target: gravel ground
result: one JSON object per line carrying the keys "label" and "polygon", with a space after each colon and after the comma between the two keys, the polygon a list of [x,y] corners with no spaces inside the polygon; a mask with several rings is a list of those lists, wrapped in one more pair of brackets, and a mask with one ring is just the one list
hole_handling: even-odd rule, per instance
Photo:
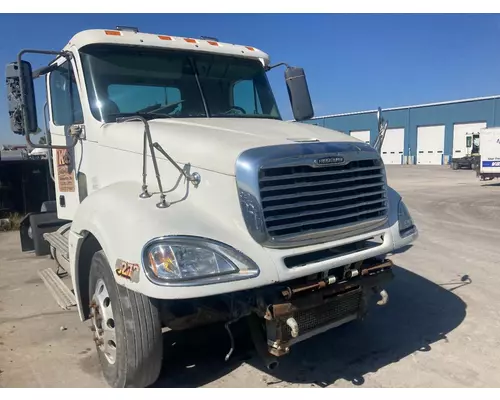
{"label": "gravel ground", "polygon": [[[420,230],[420,238],[408,251],[393,256],[396,278],[387,288],[391,300],[386,307],[373,308],[365,321],[349,324],[294,346],[290,355],[282,359],[280,368],[268,374],[254,354],[243,330],[237,334],[237,349],[229,362],[223,362],[230,342],[221,327],[180,334],[169,332],[164,335],[168,358],[156,387],[291,387],[295,386],[338,387],[500,387],[500,312],[497,306],[500,302],[500,264],[496,246],[500,231],[500,185],[499,181],[480,182],[470,170],[453,171],[446,167],[416,166],[388,166],[389,183],[402,194]],[[0,233],[0,387],[104,387],[88,325],[80,323],[76,311],[64,311],[59,308],[38,276],[37,270],[55,266],[50,259],[20,253],[17,233]]]}

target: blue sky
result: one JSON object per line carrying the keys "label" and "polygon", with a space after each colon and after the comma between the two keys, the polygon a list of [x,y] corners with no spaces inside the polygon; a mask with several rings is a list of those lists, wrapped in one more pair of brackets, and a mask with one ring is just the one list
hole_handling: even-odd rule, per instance
{"label": "blue sky", "polygon": [[[500,15],[460,14],[456,15],[338,14],[153,14],[38,14],[1,14],[0,19],[0,65],[14,60],[19,49],[28,48],[60,50],[77,31],[93,28],[113,28],[117,25],[137,26],[142,32],[197,37],[203,35],[216,37],[222,41],[255,46],[269,53],[273,63],[282,61],[305,68],[317,116],[327,114],[397,106],[500,94]],[[283,77],[284,69],[275,69],[269,76],[284,118],[291,119],[291,113]],[[0,86],[0,143],[19,143],[24,139],[11,133],[7,115],[5,86]],[[33,58],[35,68],[49,58]]]}

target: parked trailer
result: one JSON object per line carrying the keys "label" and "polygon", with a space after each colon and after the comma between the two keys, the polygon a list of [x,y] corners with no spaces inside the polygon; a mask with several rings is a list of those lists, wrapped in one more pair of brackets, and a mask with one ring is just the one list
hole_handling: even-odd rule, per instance
{"label": "parked trailer", "polygon": [[491,128],[483,128],[480,133],[481,138],[480,159],[480,165],[476,175],[482,180],[491,180],[500,177],[500,127],[493,127]]}
{"label": "parked trailer", "polygon": [[[246,318],[257,348],[268,368],[276,367],[280,356],[288,354],[295,343],[364,316],[372,294],[380,295],[379,305],[386,305],[389,296],[383,287],[393,278],[391,252],[406,247],[418,237],[418,231],[400,195],[388,186],[381,155],[371,146],[342,133],[317,126],[282,121],[266,73],[281,64],[271,65],[268,54],[254,47],[222,43],[213,37],[200,39],[141,33],[136,28],[119,27],[78,32],[61,51],[24,50],[6,69],[12,131],[24,135],[31,146],[50,149],[49,160],[56,184],[57,211],[36,213],[27,218],[20,232],[24,251],[36,248],[39,255],[49,254],[70,274],[80,319],[89,321],[105,380],[113,387],[145,387],[156,381],[163,362],[162,328],[181,329],[217,322],[224,322],[229,336],[227,359],[233,351],[231,323]],[[314,117],[304,70],[286,66],[285,79],[296,122]],[[48,100],[48,145],[33,144],[30,136],[38,127],[33,79],[45,76]],[[56,57],[46,66],[34,71],[23,57],[31,52]],[[48,270],[41,275],[68,296],[58,299],[62,306],[72,303],[71,295]]]}

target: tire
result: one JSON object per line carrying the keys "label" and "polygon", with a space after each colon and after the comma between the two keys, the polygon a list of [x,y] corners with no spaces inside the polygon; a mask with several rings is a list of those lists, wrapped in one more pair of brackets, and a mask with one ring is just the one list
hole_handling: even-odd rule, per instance
{"label": "tire", "polygon": [[89,282],[89,297],[91,301],[91,328],[94,332],[94,338],[104,378],[110,387],[117,388],[123,388],[127,387],[142,388],[149,386],[157,380],[161,370],[163,355],[163,343],[158,305],[155,300],[117,284],[108,261],[102,250],[94,254],[91,264]]}

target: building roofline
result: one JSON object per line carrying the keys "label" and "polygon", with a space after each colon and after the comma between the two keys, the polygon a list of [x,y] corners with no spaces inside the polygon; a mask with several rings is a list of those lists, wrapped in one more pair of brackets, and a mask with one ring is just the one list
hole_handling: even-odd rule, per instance
{"label": "building roofline", "polygon": [[[489,96],[463,99],[450,101],[437,102],[421,104],[409,106],[404,106],[388,108],[383,108],[382,111],[392,111],[408,109],[416,108],[420,108],[434,106],[452,104],[463,103],[468,102],[495,99],[500,98],[500,95],[492,95],[494,96]],[[343,113],[320,116],[315,117],[311,118],[312,120],[326,118],[346,116],[355,115],[375,113],[379,110],[371,110],[352,112]]]}

